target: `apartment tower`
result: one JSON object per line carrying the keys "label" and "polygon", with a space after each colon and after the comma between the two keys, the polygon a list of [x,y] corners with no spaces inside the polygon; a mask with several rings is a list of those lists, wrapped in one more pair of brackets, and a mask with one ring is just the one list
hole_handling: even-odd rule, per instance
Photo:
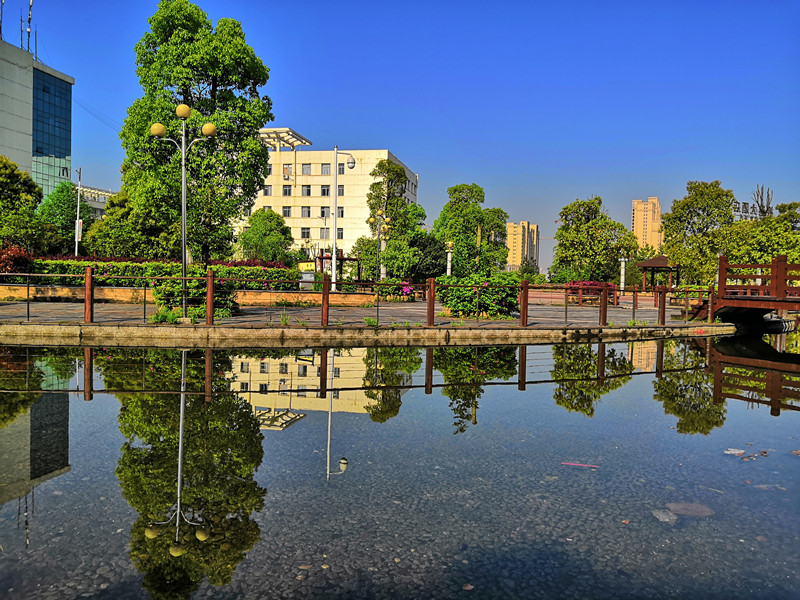
{"label": "apartment tower", "polygon": [[649,197],[645,200],[637,199],[633,199],[632,204],[631,230],[636,236],[640,247],[647,245],[651,246],[657,250],[661,245],[663,237],[661,231],[661,209],[658,197]]}
{"label": "apartment tower", "polygon": [[515,271],[519,269],[522,264],[523,259],[527,258],[538,266],[539,262],[539,232],[538,225],[529,223],[528,221],[522,221],[518,224],[511,222],[506,223],[507,234],[506,237],[506,244],[509,251],[508,255],[507,268],[508,271]]}

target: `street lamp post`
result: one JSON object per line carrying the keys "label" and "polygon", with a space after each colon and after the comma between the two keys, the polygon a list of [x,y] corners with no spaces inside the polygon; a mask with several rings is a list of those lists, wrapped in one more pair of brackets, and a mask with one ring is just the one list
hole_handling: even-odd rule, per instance
{"label": "street lamp post", "polygon": [[74,170],[78,175],[77,205],[76,219],[75,224],[75,251],[74,253],[77,259],[78,253],[78,244],[81,237],[81,231],[82,225],[80,215],[81,186],[81,177],[82,167]]}
{"label": "street lamp post", "polygon": [[355,168],[355,160],[352,154],[338,151],[338,146],[334,145],[334,156],[333,165],[334,169],[333,190],[333,221],[332,264],[332,289],[336,291],[337,275],[337,248],[338,230],[337,226],[338,210],[338,155],[343,154],[349,156],[347,163],[348,170]]}
{"label": "street lamp post", "polygon": [[[376,267],[375,280],[378,284],[381,279],[382,271],[379,258],[382,242],[381,233],[384,240],[390,228],[391,218],[385,215],[384,210],[380,209],[375,212],[376,217],[370,217],[368,221],[376,226]],[[377,285],[375,289],[376,295],[376,319],[379,323],[379,298],[380,296]]]}
{"label": "street lamp post", "polygon": [[[330,475],[340,475],[344,473],[348,466],[348,460],[343,456],[339,462],[339,471],[331,471],[331,453],[332,431],[332,404],[334,389],[328,389],[329,401],[327,431],[327,446],[326,469],[326,481],[330,481]],[[334,352],[331,348],[331,373],[335,373],[334,366]],[[333,377],[331,377],[331,388],[333,387]],[[326,352],[329,350],[322,350]],[[323,375],[328,376],[327,373]]]}
{"label": "street lamp post", "polygon": [[186,166],[186,156],[189,149],[197,142],[207,138],[214,137],[217,133],[216,127],[211,123],[206,123],[201,127],[202,138],[196,138],[187,144],[186,137],[186,121],[191,115],[191,108],[183,103],[176,107],[176,114],[181,121],[181,141],[166,137],[166,127],[160,123],[153,124],[150,129],[151,136],[171,142],[181,151],[181,221],[182,243],[182,318],[187,319],[187,286],[186,282],[187,272],[187,189]]}
{"label": "street lamp post", "polygon": [[447,252],[447,264],[446,275],[449,276],[451,275],[452,267],[452,251],[454,243],[453,241],[446,242]]}

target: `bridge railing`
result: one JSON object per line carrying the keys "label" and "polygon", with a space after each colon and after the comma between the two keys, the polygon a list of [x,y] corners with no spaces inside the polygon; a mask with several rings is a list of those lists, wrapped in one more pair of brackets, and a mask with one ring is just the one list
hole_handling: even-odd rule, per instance
{"label": "bridge railing", "polygon": [[719,268],[718,291],[719,296],[763,296],[780,299],[800,297],[800,264],[791,264],[787,262],[787,255],[778,255],[770,263],[760,264],[729,264],[727,256],[720,256],[719,261]]}

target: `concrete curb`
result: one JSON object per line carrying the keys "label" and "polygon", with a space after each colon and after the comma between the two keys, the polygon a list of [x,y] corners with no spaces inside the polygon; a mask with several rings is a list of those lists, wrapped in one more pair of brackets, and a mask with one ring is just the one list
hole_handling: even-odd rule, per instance
{"label": "concrete curb", "polygon": [[379,346],[415,346],[509,345],[591,341],[620,342],[653,339],[731,335],[737,331],[734,325],[724,323],[659,326],[609,327],[496,328],[446,327],[347,328],[341,327],[269,328],[213,327],[197,325],[124,325],[0,323],[0,339],[13,345],[48,346],[156,347],[167,348],[238,348],[268,345],[272,347],[297,348],[332,346],[372,347]]}

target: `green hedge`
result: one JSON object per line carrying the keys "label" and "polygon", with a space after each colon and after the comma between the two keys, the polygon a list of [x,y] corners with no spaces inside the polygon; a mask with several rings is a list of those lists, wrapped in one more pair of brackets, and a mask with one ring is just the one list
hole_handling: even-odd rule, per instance
{"label": "green hedge", "polygon": [[[443,306],[449,309],[452,316],[472,316],[479,313],[491,316],[507,316],[519,310],[518,296],[520,279],[518,273],[512,272],[501,272],[488,277],[476,274],[461,278],[442,276],[437,279],[437,284],[464,286],[468,287],[437,287],[436,294]],[[513,287],[491,287],[493,286],[515,286]]]}

